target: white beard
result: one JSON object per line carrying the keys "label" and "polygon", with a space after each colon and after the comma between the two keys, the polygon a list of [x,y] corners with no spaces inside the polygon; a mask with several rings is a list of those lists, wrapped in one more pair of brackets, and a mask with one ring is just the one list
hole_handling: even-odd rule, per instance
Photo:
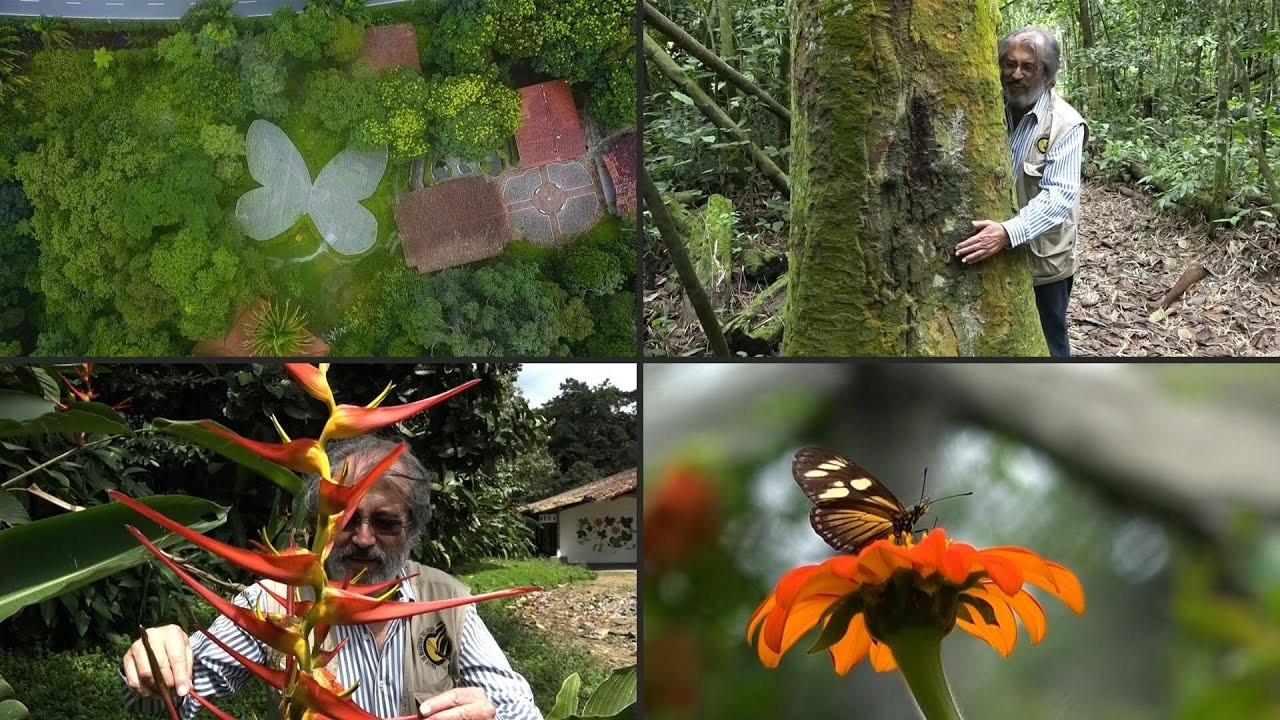
{"label": "white beard", "polygon": [[1006,87],[1003,90],[1004,98],[1007,104],[1015,109],[1022,110],[1028,109],[1033,106],[1045,90],[1045,86],[1039,84],[1024,91],[1012,90]]}

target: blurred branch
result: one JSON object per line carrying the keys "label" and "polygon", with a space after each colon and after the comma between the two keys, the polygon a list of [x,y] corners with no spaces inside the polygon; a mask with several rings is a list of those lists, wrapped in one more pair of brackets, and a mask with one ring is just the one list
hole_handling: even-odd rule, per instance
{"label": "blurred branch", "polygon": [[932,366],[926,374],[918,367],[898,365],[884,368],[884,380],[907,387],[924,383],[950,414],[1001,430],[1040,448],[1085,477],[1112,491],[1175,513],[1197,529],[1218,537],[1227,509],[1241,505],[1272,513],[1280,511],[1280,485],[1275,479],[1280,460],[1280,417],[1214,401],[1193,401],[1173,397],[1153,384],[1136,366],[1101,373],[1052,365]]}

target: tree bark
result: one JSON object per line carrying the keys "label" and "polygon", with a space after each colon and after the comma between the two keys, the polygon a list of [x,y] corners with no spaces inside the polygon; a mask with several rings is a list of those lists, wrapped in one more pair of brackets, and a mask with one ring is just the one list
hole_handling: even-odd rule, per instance
{"label": "tree bark", "polygon": [[1087,92],[1088,114],[1094,118],[1098,115],[1100,108],[1099,93],[1096,66],[1091,54],[1095,44],[1090,2],[1089,0],[1078,0],[1079,10],[1079,21],[1082,43],[1086,56],[1084,63]]}
{"label": "tree bark", "polygon": [[[1259,173],[1267,189],[1271,205],[1280,205],[1280,190],[1277,186],[1276,180],[1266,152],[1266,139],[1269,131],[1265,117],[1257,118],[1255,111],[1255,102],[1251,81],[1246,78],[1241,84],[1245,102],[1248,124],[1255,127],[1258,135],[1257,141],[1252,144]],[[1239,48],[1236,48],[1236,58],[1244,65]]]}
{"label": "tree bark", "polygon": [[1014,215],[1009,151],[996,64],[996,4],[991,0],[894,0],[834,5],[818,0],[792,0],[793,100],[790,285],[782,352],[786,355],[1045,355],[1046,348],[1035,307],[1024,251],[1003,251],[973,267],[954,259],[954,246],[973,233],[972,219],[1006,220]]}
{"label": "tree bark", "polygon": [[1219,224],[1212,221],[1222,218],[1227,192],[1227,156],[1229,149],[1231,119],[1228,115],[1228,102],[1233,79],[1234,67],[1229,51],[1230,46],[1229,27],[1230,0],[1220,0],[1221,16],[1217,41],[1218,45],[1216,55],[1215,68],[1218,84],[1218,90],[1215,120],[1217,127],[1217,148],[1212,198],[1213,204],[1210,215],[1209,234],[1212,239],[1216,234]]}

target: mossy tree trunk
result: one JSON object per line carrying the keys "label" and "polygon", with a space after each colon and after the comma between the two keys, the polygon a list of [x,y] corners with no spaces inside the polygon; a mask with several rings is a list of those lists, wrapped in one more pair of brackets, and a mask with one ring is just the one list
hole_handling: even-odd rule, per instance
{"label": "mossy tree trunk", "polygon": [[973,267],[954,259],[955,244],[972,234],[972,219],[1006,220],[1015,213],[995,51],[998,8],[993,0],[792,0],[792,173],[790,283],[782,353],[789,355],[1046,355],[1023,250],[1001,253]]}

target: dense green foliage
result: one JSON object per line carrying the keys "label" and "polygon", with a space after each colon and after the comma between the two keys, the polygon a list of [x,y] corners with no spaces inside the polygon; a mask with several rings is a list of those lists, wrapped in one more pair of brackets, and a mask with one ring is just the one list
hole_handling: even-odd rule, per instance
{"label": "dense green foliage", "polygon": [[552,468],[528,487],[526,499],[531,500],[548,497],[562,491],[636,466],[638,461],[636,410],[638,402],[638,391],[622,391],[607,382],[594,387],[573,379],[562,381],[559,394],[541,407],[540,412],[551,422],[547,445]]}
{"label": "dense green foliage", "polygon": [[[92,385],[104,403],[131,402],[122,413],[138,434],[79,446],[75,437],[53,434],[8,441],[0,465],[7,478],[75,449],[73,456],[35,472],[29,479],[64,501],[91,507],[105,502],[108,488],[136,496],[179,492],[234,506],[226,524],[209,533],[219,539],[243,547],[264,528],[278,542],[285,542],[293,520],[291,499],[269,482],[193,444],[145,428],[148,421],[160,417],[176,420],[215,419],[245,436],[266,440],[276,439],[270,416],[275,415],[292,437],[319,435],[328,410],[303,393],[277,366],[216,366],[99,366]],[[477,377],[484,381],[461,397],[401,424],[389,434],[403,438],[432,474],[434,515],[427,539],[414,551],[418,560],[446,568],[456,561],[485,557],[520,557],[531,552],[532,529],[510,500],[527,480],[508,471],[519,458],[546,445],[544,423],[519,394],[513,382],[519,366],[423,366],[411,365],[335,365],[328,373],[339,402],[366,404],[390,382],[395,385],[385,404],[415,401]],[[146,565],[28,608],[0,626],[0,641],[62,648],[112,640],[138,627],[184,617],[195,597],[168,573]],[[239,583],[248,580],[242,572],[203,553],[186,553],[199,568]],[[63,511],[23,492],[17,496],[34,521]],[[0,369],[0,389],[17,386],[24,373],[11,367]]]}
{"label": "dense green foliage", "polygon": [[[369,9],[362,0],[315,0],[300,12],[285,7],[267,19],[236,16],[229,0],[201,0],[177,23],[112,23],[40,19],[0,25],[0,122],[16,130],[0,139],[0,350],[14,354],[119,356],[188,354],[195,342],[223,338],[236,314],[259,297],[306,308],[311,332],[328,340],[353,334],[339,319],[350,314],[384,318],[427,302],[416,297],[439,289],[449,304],[475,291],[528,317],[547,312],[546,331],[520,330],[526,320],[489,317],[476,326],[477,340],[465,325],[451,333],[436,328],[404,341],[382,336],[360,347],[398,343],[415,355],[428,347],[525,351],[529,354],[580,352],[587,341],[604,348],[618,348],[625,340],[591,334],[593,321],[617,329],[607,311],[616,304],[602,285],[561,287],[545,261],[529,267],[465,268],[441,279],[405,278],[396,286],[420,289],[347,307],[368,278],[404,270],[402,255],[392,241],[394,198],[410,189],[409,160],[446,154],[476,161],[504,147],[521,121],[520,99],[512,88],[559,75],[574,82],[577,101],[610,132],[634,121],[634,67],[629,4],[580,2],[571,12],[553,2],[476,0],[453,3],[416,2]],[[379,222],[378,244],[360,258],[335,257],[305,216],[282,235],[259,244],[243,236],[232,212],[241,196],[258,185],[247,173],[243,133],[259,117],[281,125],[302,154],[314,176],[347,143],[389,148],[390,165],[374,196],[362,202]],[[423,74],[402,68],[379,72],[358,59],[367,23],[413,22],[423,56]],[[425,323],[457,323],[480,312],[472,301],[466,307],[441,307]],[[636,265],[633,257],[620,264],[617,288],[624,288]],[[509,274],[515,280],[505,300],[499,278]],[[532,299],[528,308],[513,308],[519,297]]]}
{"label": "dense green foliage", "polygon": [[1265,207],[1280,202],[1269,176],[1280,159],[1280,114],[1276,103],[1280,88],[1280,16],[1276,4],[1231,1],[1202,3],[1132,0],[1114,3],[1072,0],[1044,3],[1013,2],[1005,13],[1004,30],[1033,23],[1050,29],[1061,41],[1066,68],[1059,77],[1059,88],[1091,123],[1090,156],[1104,174],[1120,180],[1139,180],[1157,195],[1161,207],[1180,205],[1207,212],[1235,225],[1246,216],[1274,228],[1274,214]]}

